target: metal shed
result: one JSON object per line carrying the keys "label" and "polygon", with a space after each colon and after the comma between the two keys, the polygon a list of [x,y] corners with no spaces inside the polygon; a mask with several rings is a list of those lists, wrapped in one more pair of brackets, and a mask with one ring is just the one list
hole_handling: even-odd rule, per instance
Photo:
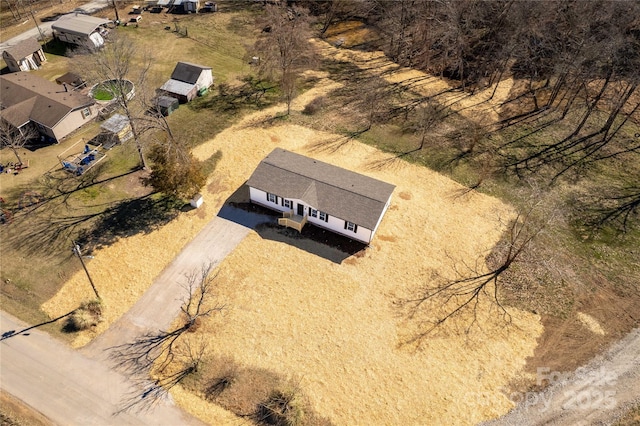
{"label": "metal shed", "polygon": [[155,103],[156,110],[160,112],[164,116],[168,116],[174,111],[179,108],[179,102],[176,98],[169,96],[160,96],[156,98]]}

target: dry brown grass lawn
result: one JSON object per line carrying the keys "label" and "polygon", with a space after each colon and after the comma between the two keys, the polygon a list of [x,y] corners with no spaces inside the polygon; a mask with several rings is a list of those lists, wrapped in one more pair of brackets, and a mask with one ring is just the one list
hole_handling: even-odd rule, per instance
{"label": "dry brown grass lawn", "polygon": [[[194,155],[203,160],[221,149],[223,156],[204,194],[204,208],[184,214],[157,231],[124,239],[96,253],[89,267],[104,300],[103,322],[93,331],[80,334],[73,345],[83,345],[123,314],[151,284],[154,278],[218,211],[224,201],[244,183],[261,159],[275,147],[288,149],[387,181],[397,186],[392,203],[370,248],[361,256],[350,257],[340,265],[289,245],[250,234],[220,266],[218,298],[230,307],[225,314],[210,320],[202,330],[209,334],[212,355],[231,356],[244,365],[268,369],[298,381],[317,412],[339,424],[470,424],[505,413],[512,404],[501,391],[522,372],[527,356],[531,356],[542,330],[537,316],[513,310],[511,327],[481,313],[482,331],[426,340],[419,351],[401,345],[404,339],[412,335],[416,322],[406,322],[392,306],[397,295],[411,294],[416,285],[427,283],[433,271],[450,275],[453,261],[474,261],[494,245],[504,230],[502,222],[513,215],[512,209],[495,198],[473,193],[457,199],[461,186],[439,174],[395,159],[357,141],[346,143],[337,151],[324,149],[340,136],[289,124],[263,125],[265,119],[285,110],[282,105],[251,115],[196,149]],[[54,317],[76,307],[87,295],[86,276],[78,272],[42,309]],[[227,420],[207,409],[208,403],[180,392],[186,408],[212,424],[226,424]],[[306,103],[337,85],[323,78],[316,87],[295,100],[293,110],[300,112]]]}

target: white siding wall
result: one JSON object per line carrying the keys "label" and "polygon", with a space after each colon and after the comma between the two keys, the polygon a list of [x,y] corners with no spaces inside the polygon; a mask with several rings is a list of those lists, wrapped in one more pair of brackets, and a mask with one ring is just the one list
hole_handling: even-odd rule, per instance
{"label": "white siding wall", "polygon": [[328,229],[339,234],[361,241],[365,243],[369,243],[371,238],[371,231],[363,226],[358,225],[356,233],[345,229],[345,220],[329,215],[327,223],[317,218],[312,217],[308,217],[309,222]]}
{"label": "white siding wall", "polygon": [[213,79],[211,70],[204,70],[200,75],[196,83],[197,90],[200,90],[202,88],[209,88],[213,83]]}
{"label": "white siding wall", "polygon": [[331,231],[368,244],[371,240],[373,235],[372,231],[362,226],[358,225],[356,233],[345,229],[345,220],[329,215],[327,222],[318,218],[309,216],[309,207],[316,208],[296,199],[290,199],[293,203],[291,210],[282,206],[282,197],[278,196],[278,203],[276,204],[268,201],[266,192],[250,187],[249,189],[251,201],[280,212],[291,211],[296,215],[298,210],[298,204],[302,203],[305,207],[305,212],[308,222]]}
{"label": "white siding wall", "polygon": [[[267,193],[258,189],[250,187],[250,200],[255,203],[260,204],[275,210],[283,212],[286,211],[290,211],[290,209],[284,208],[282,205],[269,202],[267,199]],[[281,197],[278,197],[278,203],[280,203]]]}
{"label": "white siding wall", "polygon": [[[91,39],[90,36],[92,35],[82,35],[74,33],[68,33],[63,30],[55,30],[55,34],[57,38],[61,41],[92,49],[97,47]],[[104,41],[100,35],[100,39],[102,39],[102,44],[104,44]]]}

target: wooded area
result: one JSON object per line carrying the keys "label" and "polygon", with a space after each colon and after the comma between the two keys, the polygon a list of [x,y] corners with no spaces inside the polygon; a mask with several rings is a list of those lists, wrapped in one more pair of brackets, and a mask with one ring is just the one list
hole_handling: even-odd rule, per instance
{"label": "wooded area", "polygon": [[[575,179],[594,169],[595,163],[616,159],[625,162],[640,152],[640,135],[625,125],[637,121],[640,99],[637,88],[640,77],[640,4],[636,2],[586,1],[430,1],[401,0],[392,2],[362,0],[358,1],[302,1],[319,19],[322,34],[334,23],[348,19],[359,20],[376,30],[381,36],[373,44],[359,47],[381,49],[399,65],[420,69],[447,79],[460,90],[470,94],[486,89],[507,77],[515,80],[510,96],[500,106],[500,121],[473,129],[474,141],[466,144],[460,151],[460,157],[482,159],[483,174],[515,175],[525,180],[533,176],[550,184],[565,174]],[[626,231],[632,213],[637,211],[640,199],[637,195],[637,170],[618,168],[616,182],[603,195],[601,216],[591,220],[592,224],[614,223]],[[420,150],[425,146],[425,133],[432,127],[422,119],[425,109],[431,111],[428,116],[442,118],[446,115],[445,106],[438,106],[434,97],[416,100],[391,107],[384,118],[401,117],[408,122],[405,126],[423,134]]]}

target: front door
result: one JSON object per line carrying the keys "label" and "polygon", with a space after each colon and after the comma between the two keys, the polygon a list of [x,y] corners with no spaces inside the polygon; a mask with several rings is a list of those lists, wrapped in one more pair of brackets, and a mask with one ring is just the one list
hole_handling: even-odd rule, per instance
{"label": "front door", "polygon": [[304,216],[305,206],[302,204],[298,203],[297,206],[297,215],[302,216]]}

